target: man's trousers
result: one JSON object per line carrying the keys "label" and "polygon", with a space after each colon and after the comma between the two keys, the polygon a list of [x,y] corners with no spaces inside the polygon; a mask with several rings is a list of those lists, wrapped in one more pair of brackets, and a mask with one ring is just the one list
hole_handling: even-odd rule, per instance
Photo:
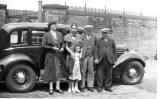
{"label": "man's trousers", "polygon": [[94,71],[93,60],[93,56],[86,56],[83,61],[82,66],[82,86],[80,87],[84,88],[85,87],[85,83],[87,79],[87,83],[88,87],[94,87]]}
{"label": "man's trousers", "polygon": [[98,87],[102,87],[100,88],[105,87],[106,88],[107,87],[111,87],[112,83],[112,76],[113,64],[111,64],[108,62],[108,58],[107,57],[103,57],[103,58],[97,66],[97,81]]}

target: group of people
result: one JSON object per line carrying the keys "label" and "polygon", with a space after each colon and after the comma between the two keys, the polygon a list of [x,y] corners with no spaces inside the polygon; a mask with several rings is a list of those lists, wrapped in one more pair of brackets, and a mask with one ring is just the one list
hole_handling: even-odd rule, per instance
{"label": "group of people", "polygon": [[[113,31],[109,28],[105,28],[101,30],[102,34],[102,36],[100,39],[96,39],[93,34],[93,26],[89,25],[84,26],[85,32],[86,33],[80,34],[77,33],[77,26],[76,24],[72,24],[70,28],[70,33],[67,34],[63,37],[61,33],[56,31],[57,22],[50,22],[48,25],[50,31],[43,36],[42,46],[45,48],[45,62],[44,75],[43,77],[46,82],[49,82],[49,94],[53,94],[53,82],[56,81],[56,92],[60,93],[64,93],[63,92],[60,87],[60,81],[63,80],[67,79],[69,84],[68,92],[76,93],[85,91],[86,87],[89,91],[94,92],[94,86],[95,74],[94,70],[96,70],[97,78],[97,91],[100,92],[104,89],[103,88],[107,91],[112,92],[112,73],[113,65],[115,64],[117,56],[116,48],[114,40],[108,37],[108,35]],[[63,50],[67,50],[68,53],[65,58],[62,54]],[[78,86],[78,85],[81,84],[80,90]],[[86,83],[87,81],[87,86],[85,85]]]}

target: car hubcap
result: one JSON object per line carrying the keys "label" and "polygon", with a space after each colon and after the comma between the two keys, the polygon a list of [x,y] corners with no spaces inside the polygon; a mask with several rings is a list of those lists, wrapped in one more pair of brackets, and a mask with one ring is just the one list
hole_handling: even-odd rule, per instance
{"label": "car hubcap", "polygon": [[138,71],[134,68],[130,68],[127,73],[128,77],[134,81],[138,79]]}
{"label": "car hubcap", "polygon": [[25,73],[21,71],[22,72],[17,72],[15,76],[15,79],[18,84],[24,84],[26,82],[27,78],[26,74]]}

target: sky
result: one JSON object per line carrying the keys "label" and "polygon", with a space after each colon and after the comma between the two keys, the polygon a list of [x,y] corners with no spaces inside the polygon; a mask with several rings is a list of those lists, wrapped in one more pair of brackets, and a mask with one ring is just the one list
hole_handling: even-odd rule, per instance
{"label": "sky", "polygon": [[[43,3],[44,4],[62,4],[64,5],[65,3],[65,1],[68,6],[79,6],[83,7],[85,4],[86,3],[88,8],[97,8],[104,9],[106,5],[107,10],[108,9],[117,10],[122,10],[129,11],[135,13],[141,13],[141,11],[143,15],[154,16],[156,16],[158,12],[158,0],[41,0]],[[27,10],[32,10],[37,11],[38,9],[38,2],[39,0],[0,0],[0,3],[5,4],[7,4],[7,8],[10,9]]]}

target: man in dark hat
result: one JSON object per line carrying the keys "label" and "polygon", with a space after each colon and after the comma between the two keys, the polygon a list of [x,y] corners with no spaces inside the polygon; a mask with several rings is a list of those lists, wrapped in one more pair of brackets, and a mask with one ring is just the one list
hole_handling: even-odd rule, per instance
{"label": "man in dark hat", "polygon": [[[96,58],[95,63],[97,63],[98,67],[97,65],[97,82],[98,86],[97,91],[100,92],[101,92],[103,87],[105,87],[105,90],[111,92],[112,92],[111,86],[112,84],[112,74],[113,64],[116,62],[117,54],[116,48],[114,40],[108,37],[109,34],[113,32],[112,31],[110,28],[105,28],[99,31],[103,32],[102,33],[102,37],[97,41],[97,54]],[[104,84],[103,82],[104,80]]]}
{"label": "man in dark hat", "polygon": [[96,40],[93,35],[93,26],[89,25],[85,25],[87,26],[84,26],[85,32],[82,36],[82,61],[83,59],[82,64],[82,84],[81,88],[82,87],[81,91],[84,92],[85,88],[85,81],[87,81],[88,89],[89,91],[94,92],[94,67],[93,65],[95,53],[96,52],[95,49],[95,42]]}

